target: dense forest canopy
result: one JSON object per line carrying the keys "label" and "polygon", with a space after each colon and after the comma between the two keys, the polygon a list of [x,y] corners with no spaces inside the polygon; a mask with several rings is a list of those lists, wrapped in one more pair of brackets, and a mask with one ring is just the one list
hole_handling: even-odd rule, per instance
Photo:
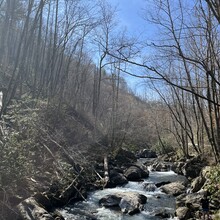
{"label": "dense forest canopy", "polygon": [[[131,36],[121,26],[117,16],[118,10],[105,1],[75,0],[0,0],[0,129],[1,169],[0,188],[7,192],[16,182],[23,181],[24,177],[32,177],[47,170],[59,179],[63,177],[63,170],[68,168],[72,161],[82,164],[104,155],[114,153],[122,147],[135,151],[149,147],[160,153],[166,153],[173,150],[187,158],[192,154],[200,155],[207,154],[218,162],[220,151],[220,54],[219,24],[220,20],[220,5],[218,0],[158,0],[146,1],[146,7],[142,9],[141,15],[146,24],[150,23],[157,27],[158,33],[154,40]],[[129,88],[125,79],[125,74],[142,79],[147,91],[154,90],[155,98],[146,99],[142,93],[139,97]]]}

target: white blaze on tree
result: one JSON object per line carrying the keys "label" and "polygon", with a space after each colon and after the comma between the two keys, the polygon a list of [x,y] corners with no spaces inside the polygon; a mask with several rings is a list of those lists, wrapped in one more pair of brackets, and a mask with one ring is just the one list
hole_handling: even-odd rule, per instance
{"label": "white blaze on tree", "polygon": [[0,91],[0,111],[2,106],[3,93],[4,92]]}

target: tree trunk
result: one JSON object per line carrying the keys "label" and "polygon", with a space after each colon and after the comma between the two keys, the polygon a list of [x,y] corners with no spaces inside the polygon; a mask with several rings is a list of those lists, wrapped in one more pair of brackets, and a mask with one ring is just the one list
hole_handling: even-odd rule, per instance
{"label": "tree trunk", "polygon": [[106,154],[104,157],[104,184],[103,188],[105,188],[109,182],[110,181],[109,174],[109,173],[108,158]]}

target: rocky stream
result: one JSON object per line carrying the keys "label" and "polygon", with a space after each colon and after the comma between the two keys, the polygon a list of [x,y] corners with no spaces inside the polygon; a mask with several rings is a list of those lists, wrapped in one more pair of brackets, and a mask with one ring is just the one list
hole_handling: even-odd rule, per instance
{"label": "rocky stream", "polygon": [[[73,206],[68,206],[61,210],[60,211],[63,217],[67,220],[84,220],[88,219],[88,213],[90,213],[90,219],[109,220],[129,220],[133,219],[140,220],[144,220],[150,219],[154,220],[163,218],[174,219],[171,217],[175,215],[175,198],[173,195],[169,195],[163,192],[158,186],[163,182],[183,181],[183,178],[172,171],[160,172],[156,171],[152,171],[147,178],[140,182],[129,181],[126,185],[119,187],[112,188],[108,188],[103,190],[99,190],[90,193],[86,201],[77,203]],[[129,206],[128,204],[123,204],[122,199],[126,200],[127,197],[127,203],[132,202],[128,199],[132,197],[132,201],[135,200],[135,195],[142,195],[146,196],[146,203],[144,204],[139,212],[133,215],[125,213],[126,205]],[[119,202],[119,207],[116,207],[117,202],[111,197],[114,195],[122,195],[122,198]],[[107,204],[99,202],[107,197],[112,200]]]}
{"label": "rocky stream", "polygon": [[[53,198],[46,202],[45,201],[49,194],[42,194],[38,197],[34,196],[22,202],[18,207],[22,216],[31,216],[31,219],[50,220],[107,220],[153,220],[166,219],[193,220],[200,219],[201,211],[201,206],[200,201],[205,192],[204,187],[208,183],[207,174],[211,168],[206,166],[200,157],[192,158],[186,161],[176,161],[172,162],[168,156],[167,158],[142,158],[135,161],[126,163],[126,166],[119,163],[119,158],[116,163],[111,160],[109,170],[109,179],[108,184],[101,189],[96,187],[91,190],[87,191],[87,195],[83,200],[71,203],[71,199],[74,195],[73,192],[77,193],[75,186],[71,184],[59,197],[64,201],[68,201],[65,206],[56,209],[56,205],[52,205],[56,210],[57,215],[49,214],[48,210],[49,204],[54,204],[53,201],[58,201]],[[219,209],[219,201],[212,200],[210,207],[212,211]],[[103,164],[100,164],[100,168],[99,173],[103,168]],[[123,161],[127,158],[123,155]],[[121,158],[122,152],[119,153]]]}

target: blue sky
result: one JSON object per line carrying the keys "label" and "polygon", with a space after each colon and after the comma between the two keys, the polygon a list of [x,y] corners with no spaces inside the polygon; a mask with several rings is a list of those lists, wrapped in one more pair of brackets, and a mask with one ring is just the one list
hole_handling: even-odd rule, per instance
{"label": "blue sky", "polygon": [[[119,24],[122,28],[126,28],[128,34],[132,36],[133,37],[137,37],[142,40],[147,40],[148,42],[152,40],[150,39],[155,39],[156,31],[155,27],[147,22],[143,17],[144,11],[146,12],[146,8],[152,2],[149,0],[106,0],[110,4],[113,6],[117,6],[117,13]],[[124,77],[127,82],[129,87],[138,95],[142,95],[146,94],[146,90],[149,95],[149,96],[153,96],[152,91],[149,90],[144,82],[144,79],[142,79],[130,76],[125,73],[121,75]],[[136,67],[134,67],[133,69],[132,67],[133,74],[139,74],[143,75],[143,68],[140,73],[140,68]]]}
{"label": "blue sky", "polygon": [[108,0],[109,3],[114,6],[117,6],[118,16],[119,21],[121,25],[127,28],[127,31],[131,33],[132,34],[140,34],[147,30],[146,27],[146,23],[141,16],[142,12],[143,14],[143,8],[144,8],[146,4],[146,0]]}
{"label": "blue sky", "polygon": [[[119,24],[122,28],[126,28],[127,32],[133,37],[137,36],[138,37],[145,38],[150,35],[150,31],[151,31],[146,23],[142,17],[141,17],[143,13],[143,10],[146,4],[146,0],[107,0],[112,6],[116,6],[117,8],[117,12]],[[123,76],[126,80],[129,86],[130,87],[131,87],[133,91],[139,93],[144,88],[140,88],[140,85],[143,80],[123,74]]]}

